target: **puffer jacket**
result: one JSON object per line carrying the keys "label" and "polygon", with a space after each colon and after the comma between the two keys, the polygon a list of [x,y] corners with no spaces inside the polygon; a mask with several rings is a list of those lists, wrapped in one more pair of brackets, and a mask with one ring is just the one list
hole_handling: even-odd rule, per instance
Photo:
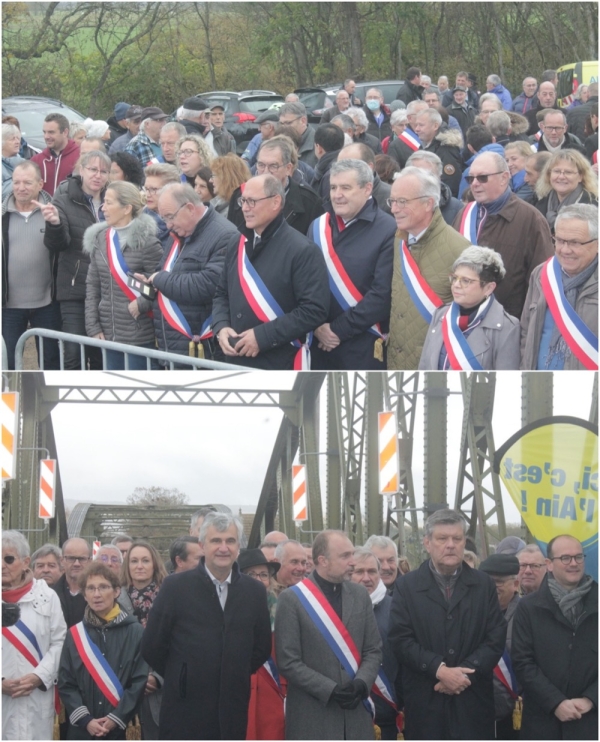
{"label": "puffer jacket", "polygon": [[[153,303],[145,297],[137,297],[137,303],[141,314],[135,320],[128,309],[130,301],[110,272],[107,253],[107,234],[109,227],[104,223],[98,223],[88,228],[83,238],[83,252],[90,257],[90,265],[87,276],[86,286],[85,315],[86,331],[91,338],[102,332],[107,340],[132,345],[147,345],[154,340],[153,320],[149,314]],[[142,213],[132,221],[126,244],[121,246],[124,259],[131,273],[154,273],[163,255],[162,246],[156,234],[156,222],[149,216]]]}
{"label": "puffer jacket", "polygon": [[[388,350],[388,370],[416,370],[418,365],[429,325],[422,317],[411,298],[403,279],[399,256],[399,241],[406,238],[406,233],[399,232],[394,249],[394,261],[392,279],[392,302],[390,318],[390,332]],[[470,242],[444,222],[441,212],[437,209],[427,230],[411,248],[411,253],[421,273],[433,290],[446,305],[452,301],[452,295],[448,277],[452,265],[465,248],[469,246]]]}
{"label": "puffer jacket", "polygon": [[[546,312],[548,306],[541,287],[541,280],[540,276],[543,265],[539,265],[532,272],[521,320],[521,370],[536,370],[540,344]],[[578,315],[594,334],[598,335],[598,266],[579,291],[574,309]],[[564,370],[584,370],[585,366],[570,352],[565,359]]]}
{"label": "puffer jacket", "polygon": [[[78,175],[67,180],[58,187],[52,202],[59,212],[60,222],[57,226],[47,222],[44,238],[44,244],[50,250],[58,254],[58,263],[56,281],[56,297],[57,301],[70,300],[84,300],[86,293],[86,280],[90,259],[89,255],[82,250],[84,232],[97,221],[92,209],[89,205],[82,188],[82,181]],[[104,190],[101,195],[103,201]]]}
{"label": "puffer jacket", "polygon": [[150,668],[140,654],[141,641],[144,629],[134,617],[122,611],[116,618],[100,627],[89,621],[90,613],[87,609],[83,622],[91,641],[100,651],[121,682],[123,694],[117,706],[112,706],[102,693],[83,663],[75,644],[71,630],[67,634],[61,656],[58,677],[59,692],[71,724],[69,732],[70,739],[91,739],[84,726],[93,718],[110,717],[118,726],[103,739],[125,738],[121,734],[133,716],[137,705],[143,695]]}

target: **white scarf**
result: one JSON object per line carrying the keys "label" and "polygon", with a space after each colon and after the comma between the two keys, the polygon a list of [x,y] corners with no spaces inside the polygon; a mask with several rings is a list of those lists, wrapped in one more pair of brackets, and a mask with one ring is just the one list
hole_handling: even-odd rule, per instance
{"label": "white scarf", "polygon": [[378,605],[384,598],[387,593],[387,589],[382,579],[381,578],[375,590],[370,594],[370,596],[373,606]]}

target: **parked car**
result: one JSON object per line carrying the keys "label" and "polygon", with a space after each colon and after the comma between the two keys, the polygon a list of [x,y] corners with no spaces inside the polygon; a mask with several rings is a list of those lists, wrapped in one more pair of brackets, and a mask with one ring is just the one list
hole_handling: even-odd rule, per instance
{"label": "parked car", "polygon": [[29,145],[41,151],[45,146],[43,134],[43,123],[47,114],[56,112],[63,114],[70,122],[79,121],[84,121],[86,117],[74,109],[55,99],[35,96],[14,96],[2,100],[2,115],[12,115],[18,119],[21,127],[21,132]]}
{"label": "parked car", "polygon": [[340,86],[316,86],[312,87],[308,86],[294,90],[294,93],[298,95],[301,103],[306,107],[308,120],[309,124],[319,124],[321,117],[326,109],[335,106],[335,97]]}
{"label": "parked car", "polygon": [[364,103],[367,91],[371,88],[377,88],[382,91],[385,103],[389,105],[393,101],[395,100],[399,89],[403,84],[404,81],[400,80],[380,80],[378,81],[373,81],[356,83],[356,87],[354,95],[360,98]]}
{"label": "parked car", "polygon": [[254,122],[258,115],[270,108],[279,107],[284,104],[284,97],[272,91],[266,90],[246,90],[241,92],[223,91],[215,91],[200,93],[195,96],[203,99],[213,105],[219,102],[225,109],[225,128],[235,137],[237,153],[241,155],[244,151],[248,143],[258,131],[258,127]]}

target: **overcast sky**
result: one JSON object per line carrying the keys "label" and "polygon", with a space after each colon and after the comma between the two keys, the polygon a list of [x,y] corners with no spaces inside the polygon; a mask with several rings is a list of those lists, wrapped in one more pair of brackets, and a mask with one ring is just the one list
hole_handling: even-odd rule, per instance
{"label": "overcast sky", "polygon": [[[276,408],[243,408],[142,405],[59,404],[52,413],[64,495],[67,502],[123,503],[136,487],[177,488],[188,495],[190,504],[223,503],[236,511],[252,512],[257,504],[267,466],[283,413]],[[251,389],[292,389],[295,374],[271,372],[220,376],[216,382],[196,372],[151,373],[152,384],[196,384],[200,378],[204,387]],[[521,375],[517,372],[498,373],[493,422],[496,449],[521,427]],[[584,372],[559,372],[554,375],[554,414],[589,418],[593,374]],[[463,409],[461,395],[450,395],[448,402],[448,503],[453,505],[458,466]],[[46,380],[49,385],[63,384],[66,378],[80,384],[118,387],[138,379],[140,374],[120,375],[106,373],[46,372]],[[418,505],[422,504],[423,474],[423,402],[420,396],[416,421],[413,472]],[[508,495],[503,493],[506,522],[519,522],[518,512]],[[460,391],[459,375],[448,374],[450,391]],[[323,412],[323,433],[321,449],[325,449],[325,416]]]}

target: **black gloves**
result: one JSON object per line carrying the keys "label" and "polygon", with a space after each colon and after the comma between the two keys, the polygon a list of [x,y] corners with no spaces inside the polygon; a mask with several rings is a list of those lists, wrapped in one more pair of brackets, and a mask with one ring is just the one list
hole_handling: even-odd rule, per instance
{"label": "black gloves", "polygon": [[368,690],[365,683],[359,679],[337,686],[332,693],[331,697],[343,710],[352,710],[356,708],[363,699],[367,698],[368,694]]}

